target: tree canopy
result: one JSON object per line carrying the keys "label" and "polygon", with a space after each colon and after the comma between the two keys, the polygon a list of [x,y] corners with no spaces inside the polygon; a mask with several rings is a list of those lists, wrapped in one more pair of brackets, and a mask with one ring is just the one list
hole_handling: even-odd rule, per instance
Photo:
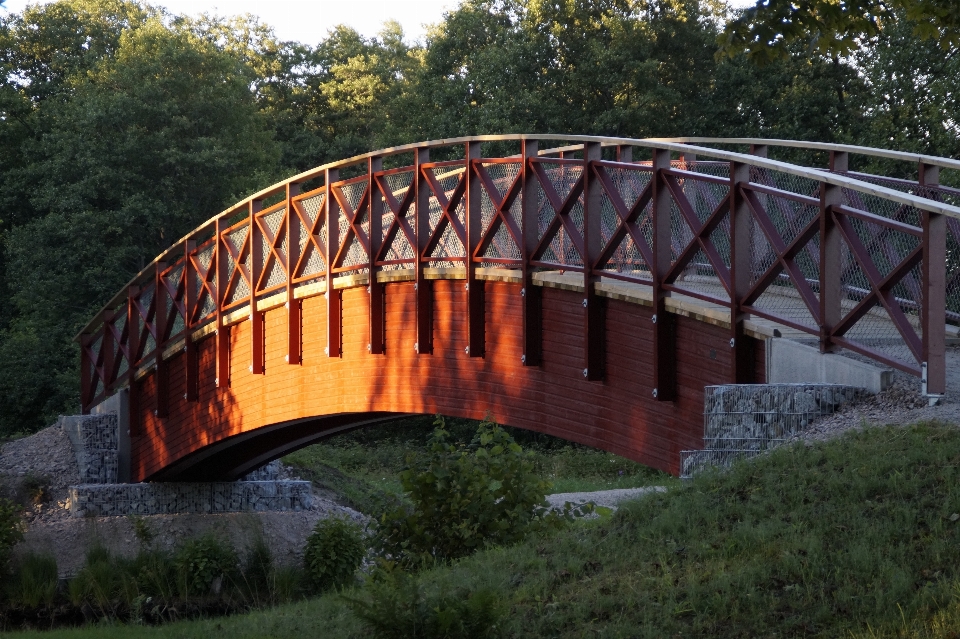
{"label": "tree canopy", "polygon": [[268,26],[249,16],[186,18],[131,0],[59,0],[0,17],[0,300],[0,434],[35,429],[78,406],[78,351],[72,336],[142,266],[192,228],[227,205],[283,177],[329,161],[396,144],[449,136],[507,132],[605,134],[635,137],[689,135],[780,137],[861,143],[948,155],[958,152],[957,5],[951,0],[769,0],[737,15],[717,0],[464,0],[417,42],[408,41],[398,24],[386,23],[378,37],[368,38],[347,27],[334,28],[315,43],[283,42]]}

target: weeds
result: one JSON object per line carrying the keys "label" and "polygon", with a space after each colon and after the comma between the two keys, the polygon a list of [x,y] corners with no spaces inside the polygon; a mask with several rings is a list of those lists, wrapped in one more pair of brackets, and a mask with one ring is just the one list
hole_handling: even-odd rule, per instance
{"label": "weeds", "polygon": [[15,569],[14,576],[9,583],[7,594],[12,605],[33,608],[52,605],[56,597],[58,585],[57,563],[54,557],[49,555],[29,554],[21,559]]}

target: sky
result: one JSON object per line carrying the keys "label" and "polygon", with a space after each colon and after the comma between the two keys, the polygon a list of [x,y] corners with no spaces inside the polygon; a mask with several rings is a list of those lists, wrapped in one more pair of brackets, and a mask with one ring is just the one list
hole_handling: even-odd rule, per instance
{"label": "sky", "polygon": [[[385,21],[393,19],[401,24],[409,41],[423,38],[426,25],[440,22],[444,13],[459,5],[459,0],[266,0],[157,0],[148,0],[149,4],[166,8],[170,13],[193,15],[211,13],[224,16],[251,13],[272,26],[280,39],[315,44],[321,41],[329,29],[338,24],[350,25],[364,36],[371,37],[376,35]],[[28,4],[34,4],[37,0],[7,0],[0,10],[18,13]],[[733,0],[732,5],[739,6],[753,4],[755,0]]]}

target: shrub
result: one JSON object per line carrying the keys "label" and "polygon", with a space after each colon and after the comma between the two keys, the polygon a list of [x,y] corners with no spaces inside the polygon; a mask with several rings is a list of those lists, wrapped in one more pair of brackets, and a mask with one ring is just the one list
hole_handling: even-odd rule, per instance
{"label": "shrub", "polygon": [[258,536],[247,552],[244,563],[243,580],[250,595],[258,599],[268,594],[273,570],[273,560],[271,551],[262,537]]}
{"label": "shrub", "polygon": [[507,431],[490,422],[481,423],[471,444],[467,446],[451,443],[443,418],[438,416],[426,459],[408,458],[409,468],[401,474],[401,482],[413,506],[402,505],[385,514],[378,525],[377,537],[380,553],[407,567],[465,556],[486,545],[512,544],[531,531],[558,525],[572,516],[569,508],[562,514],[546,511],[545,494],[551,485],[536,475],[530,453],[524,452]]}
{"label": "shrub", "polygon": [[86,602],[90,603],[104,612],[110,607],[111,602],[119,592],[121,583],[120,574],[109,552],[105,547],[97,545],[88,550],[84,566],[76,576],[70,581],[68,589],[71,602],[75,605],[79,606]]}
{"label": "shrub", "polygon": [[345,518],[330,518],[320,520],[307,540],[304,556],[306,577],[311,587],[317,592],[322,592],[331,588],[338,588],[350,584],[366,553],[363,533],[359,525]]}
{"label": "shrub", "polygon": [[230,581],[235,577],[239,562],[236,553],[232,547],[215,536],[208,534],[188,541],[175,552],[174,563],[181,592],[181,596],[185,598],[190,595],[203,595],[211,592],[218,594],[225,581]]}
{"label": "shrub", "polygon": [[376,639],[405,639],[409,638],[428,639],[482,639],[492,636],[503,613],[499,598],[493,590],[470,591],[459,590],[433,597],[426,597],[418,580],[387,562],[366,584],[364,598],[343,598],[350,609],[367,627]]}
{"label": "shrub", "polygon": [[0,570],[5,569],[12,548],[23,539],[23,522],[20,507],[11,500],[4,498],[0,498]]}
{"label": "shrub", "polygon": [[44,605],[51,605],[56,597],[58,585],[58,573],[56,559],[51,555],[43,555],[29,554],[21,559],[10,585],[11,589],[10,598],[12,603],[34,608]]}

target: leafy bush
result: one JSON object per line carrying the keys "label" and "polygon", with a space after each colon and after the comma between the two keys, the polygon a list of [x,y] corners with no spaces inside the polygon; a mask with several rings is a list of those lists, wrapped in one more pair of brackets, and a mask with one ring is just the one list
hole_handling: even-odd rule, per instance
{"label": "leafy bush", "polygon": [[304,556],[306,577],[315,592],[322,592],[331,588],[338,588],[348,584],[361,564],[366,552],[363,532],[358,525],[344,518],[331,518],[320,520],[307,540]]}
{"label": "leafy bush", "polygon": [[239,562],[237,555],[233,548],[213,535],[208,534],[188,541],[178,549],[174,556],[174,563],[182,595],[185,599],[189,595],[203,595],[211,592],[218,594],[224,582],[231,580],[235,577]]}
{"label": "leafy bush", "polygon": [[377,639],[449,639],[482,639],[492,636],[503,613],[499,597],[491,590],[466,591],[460,590],[432,597],[426,597],[418,580],[389,562],[384,562],[367,583],[364,598],[343,598],[349,607]]}
{"label": "leafy bush", "polygon": [[481,423],[471,444],[467,446],[452,443],[443,418],[438,416],[425,460],[412,455],[408,458],[409,468],[401,474],[401,481],[413,507],[402,505],[385,514],[379,523],[377,540],[381,554],[407,567],[465,556],[486,545],[512,544],[532,531],[559,525],[571,515],[570,509],[561,514],[546,510],[545,495],[551,485],[536,474],[532,460],[504,429],[490,422]]}
{"label": "leafy bush", "polygon": [[68,587],[70,599],[73,604],[79,606],[86,602],[96,606],[99,610],[104,611],[110,607],[111,602],[119,592],[121,583],[120,574],[108,550],[104,547],[97,545],[87,551],[85,564],[78,574],[71,580]]}
{"label": "leafy bush", "polygon": [[23,539],[23,521],[20,507],[11,500],[4,498],[0,498],[0,570],[5,569],[11,549]]}
{"label": "leafy bush", "polygon": [[10,590],[9,595],[12,603],[34,608],[44,605],[51,605],[56,596],[58,585],[58,573],[56,559],[51,555],[45,555],[29,554],[21,559],[10,583]]}

